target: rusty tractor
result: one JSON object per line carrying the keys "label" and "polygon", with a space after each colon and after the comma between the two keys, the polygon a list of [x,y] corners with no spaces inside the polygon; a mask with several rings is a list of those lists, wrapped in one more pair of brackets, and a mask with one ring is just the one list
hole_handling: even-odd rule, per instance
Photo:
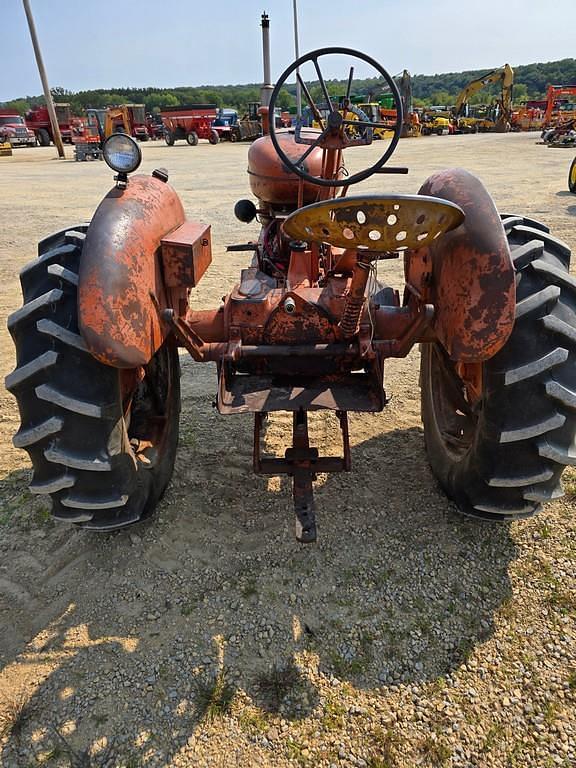
{"label": "rusty tractor", "polygon": [[[348,412],[380,412],[387,404],[383,374],[387,358],[406,356],[416,343],[421,345],[421,405],[426,449],[435,477],[464,514],[499,521],[529,516],[560,494],[563,466],[576,463],[576,282],[568,273],[570,250],[542,224],[517,214],[499,213],[481,181],[461,168],[434,173],[415,194],[348,194],[355,184],[375,175],[408,172],[387,165],[402,131],[402,104],[395,82],[381,65],[362,53],[344,48],[316,50],[296,60],[281,76],[270,98],[270,115],[294,76],[319,128],[306,128],[299,118],[290,130],[264,119],[265,135],[251,145],[248,156],[248,180],[256,201],[240,200],[234,208],[239,221],[261,223],[258,240],[230,247],[248,252],[252,259],[220,306],[194,311],[187,300],[211,263],[211,227],[188,219],[164,169],[133,177],[140,154],[135,140],[117,133],[105,142],[104,157],[117,174],[115,185],[99,205],[90,224],[70,228],[42,240],[38,257],[21,272],[24,303],[7,321],[17,349],[17,365],[5,382],[18,401],[22,422],[13,444],[28,451],[33,465],[32,492],[51,495],[54,518],[106,532],[141,520],[151,515],[171,476],[177,450],[179,409],[179,346],[196,361],[217,363],[217,407],[221,414],[254,414],[254,470],[263,475],[289,475],[292,479],[297,540],[311,543],[317,536],[313,482],[317,473],[351,471]],[[397,110],[393,136],[370,145],[381,123],[347,114],[355,71],[369,69],[390,90]],[[308,413],[320,409],[333,410],[342,441],[341,456],[322,456],[309,440]],[[292,412],[292,444],[281,457],[262,456],[261,437],[268,413]],[[347,90],[344,99],[335,104],[322,74],[327,58],[346,61]],[[405,283],[402,293],[377,281],[378,262],[392,259],[402,260]],[[375,161],[367,167],[344,166],[344,151],[352,163],[357,146]],[[320,115],[319,100],[331,108]]]}

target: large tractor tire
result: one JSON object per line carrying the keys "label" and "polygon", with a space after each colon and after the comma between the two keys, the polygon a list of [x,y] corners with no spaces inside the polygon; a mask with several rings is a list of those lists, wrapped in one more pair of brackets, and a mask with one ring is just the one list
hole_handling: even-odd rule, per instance
{"label": "large tractor tire", "polygon": [[219,135],[217,131],[213,130],[211,130],[209,136],[209,143],[213,145],[215,145],[219,143]]}
{"label": "large tractor tire", "polygon": [[51,141],[49,133],[46,129],[39,129],[37,133],[37,140],[40,145],[44,147],[50,145]]}
{"label": "large tractor tire", "polygon": [[33,466],[32,493],[51,495],[53,517],[90,529],[113,530],[137,522],[152,513],[172,474],[178,439],[178,425],[180,405],[178,352],[172,339],[168,339],[145,369],[121,370],[102,364],[88,352],[78,330],[77,303],[78,271],[87,225],[51,236],[40,244],[38,259],[23,268],[20,276],[25,305],[9,317],[8,326],[16,346],[17,368],[6,378],[6,386],[17,398],[22,424],[14,439],[14,445],[28,451]]}
{"label": "large tractor tire", "polygon": [[568,179],[569,191],[576,194],[576,156],[572,162],[569,172]]}
{"label": "large tractor tire", "polygon": [[505,520],[527,517],[539,511],[542,503],[562,496],[560,478],[565,465],[576,465],[576,280],[569,275],[570,250],[539,223],[516,216],[502,215],[516,271],[516,319],[511,336],[501,351],[481,366],[482,396],[475,402],[469,398],[453,364],[439,344],[422,344],[421,377],[421,404],[426,448],[431,467],[441,486],[463,513],[481,518]]}

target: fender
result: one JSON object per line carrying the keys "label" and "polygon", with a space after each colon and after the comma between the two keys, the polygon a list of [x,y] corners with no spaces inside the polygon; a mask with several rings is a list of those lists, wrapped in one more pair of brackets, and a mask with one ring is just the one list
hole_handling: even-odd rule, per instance
{"label": "fender", "polygon": [[175,191],[166,182],[154,177],[139,175],[130,178],[126,188],[113,188],[101,202],[88,228],[80,265],[78,292],[79,330],[91,354],[103,363],[120,368],[133,368],[147,364],[169,333],[163,326],[150,296],[151,291],[158,297],[161,305],[165,307],[165,298],[160,251],[162,238],[183,224],[185,217],[182,205]]}
{"label": "fender", "polygon": [[494,202],[479,179],[461,168],[444,170],[429,177],[418,193],[445,199],[458,205],[465,211],[466,218],[459,227],[439,238],[429,249],[432,260],[432,295],[435,311],[433,326],[435,334],[453,360],[468,363],[484,361],[494,356],[505,344],[513,328],[516,303],[514,269],[505,233]]}

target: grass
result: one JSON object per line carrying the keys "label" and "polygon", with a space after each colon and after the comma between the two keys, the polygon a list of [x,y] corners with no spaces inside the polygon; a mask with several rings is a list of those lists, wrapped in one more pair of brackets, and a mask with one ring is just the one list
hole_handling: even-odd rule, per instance
{"label": "grass", "polygon": [[271,725],[262,711],[254,709],[244,709],[238,719],[242,729],[251,733],[261,734],[266,732]]}
{"label": "grass", "polygon": [[246,584],[242,587],[241,591],[241,595],[245,598],[249,598],[257,595],[258,593],[257,587],[257,583],[256,579],[249,579]]}
{"label": "grass", "polygon": [[267,671],[262,672],[256,677],[256,682],[260,691],[265,699],[268,706],[274,711],[278,710],[285,697],[302,683],[302,675],[300,671],[296,666],[292,659],[286,663],[281,665],[273,664],[271,668]]}
{"label": "grass", "polygon": [[372,738],[375,743],[366,760],[368,768],[396,768],[398,765],[398,753],[402,743],[401,739],[398,734],[391,729],[385,731],[379,727],[372,732]]}
{"label": "grass", "polygon": [[22,691],[20,694],[4,700],[0,703],[0,737],[9,736],[19,742],[24,728],[31,716],[32,712],[32,707],[29,696]]}
{"label": "grass", "polygon": [[195,699],[200,718],[211,721],[227,714],[231,711],[232,704],[236,691],[234,685],[227,680],[227,674],[224,668],[215,673],[210,675],[200,675],[195,678],[193,684]]}
{"label": "grass", "polygon": [[328,700],[324,706],[324,712],[321,719],[321,723],[324,729],[328,731],[332,731],[341,730],[345,724],[345,720],[346,708],[338,702],[334,700]]}
{"label": "grass", "polygon": [[427,736],[420,744],[420,750],[425,760],[435,768],[446,765],[452,755],[452,751],[446,742],[440,738],[433,739],[431,736]]}
{"label": "grass", "polygon": [[494,748],[500,741],[504,735],[505,731],[504,725],[497,723],[490,727],[486,735],[480,751],[483,753],[487,753],[493,750]]}

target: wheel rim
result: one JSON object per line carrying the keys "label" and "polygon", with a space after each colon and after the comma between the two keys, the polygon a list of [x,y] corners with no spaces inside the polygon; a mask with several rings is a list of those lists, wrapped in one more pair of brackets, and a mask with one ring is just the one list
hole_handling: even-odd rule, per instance
{"label": "wheel rim", "polygon": [[124,419],[128,438],[135,459],[143,469],[154,469],[162,457],[167,434],[174,387],[174,374],[169,346],[165,345],[156,354],[146,367],[121,372],[121,385],[123,396]]}
{"label": "wheel rim", "polygon": [[479,402],[472,403],[465,384],[456,371],[456,367],[439,344],[431,344],[428,357],[429,363],[429,374],[430,398],[435,425],[447,452],[456,460],[460,459],[469,449],[473,441],[477,426],[478,418],[477,414]]}

